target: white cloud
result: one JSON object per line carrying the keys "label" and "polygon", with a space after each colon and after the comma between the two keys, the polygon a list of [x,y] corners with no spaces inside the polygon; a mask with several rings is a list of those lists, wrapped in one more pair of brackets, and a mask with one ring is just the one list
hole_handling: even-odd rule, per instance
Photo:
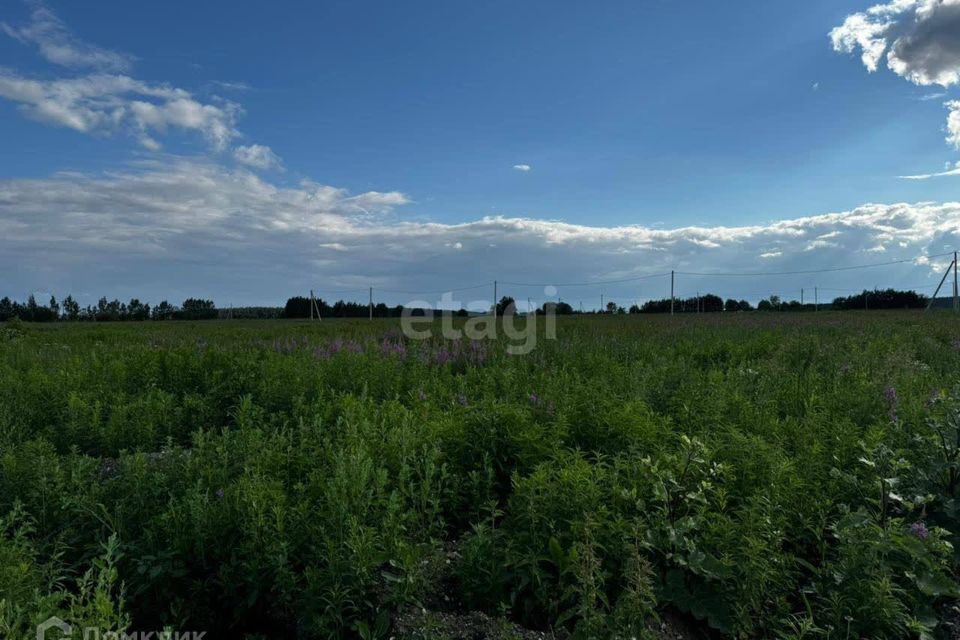
{"label": "white cloud", "polygon": [[700,247],[713,249],[714,248],[719,248],[721,245],[709,239],[705,238],[690,238],[688,241]]}
{"label": "white cloud", "polygon": [[946,127],[947,133],[947,142],[960,150],[960,101],[954,100],[945,104],[950,111]]}
{"label": "white cloud", "polygon": [[0,21],[0,30],[22,43],[35,45],[43,57],[54,64],[75,68],[88,67],[103,71],[125,71],[132,65],[132,56],[102,48],[80,41],[72,33],[54,13],[42,5],[36,5],[28,24],[18,27]]}
{"label": "white cloud", "polygon": [[812,251],[818,249],[829,248],[834,248],[838,246],[836,243],[821,239],[817,239],[808,243],[804,250],[807,251]]}
{"label": "white cloud", "polygon": [[[945,88],[960,83],[960,0],[893,0],[847,17],[843,24],[829,32],[834,51],[850,53],[860,50],[862,62],[870,72],[875,72],[885,56],[888,69],[919,86],[939,85]],[[960,150],[960,101],[951,101],[944,104],[950,111],[946,127],[948,143]],[[903,176],[909,179],[924,179],[944,174],[922,174],[917,176]],[[929,94],[920,100],[938,99],[943,94]]]}
{"label": "white cloud", "polygon": [[[396,209],[412,201],[402,192],[349,193],[343,189],[309,182],[294,186],[280,186],[244,169],[230,169],[209,161],[166,157],[100,175],[60,174],[41,179],[0,180],[0,265],[10,295],[40,288],[121,296],[134,295],[153,300],[203,294],[224,302],[281,302],[288,295],[314,288],[340,289],[366,286],[403,290],[440,290],[496,279],[521,282],[581,282],[671,271],[762,272],[769,259],[776,258],[777,271],[863,264],[865,253],[882,245],[891,259],[941,252],[943,245],[960,245],[960,203],[872,204],[848,211],[739,227],[689,227],[658,229],[642,226],[596,227],[551,220],[496,216],[454,224],[427,222]],[[916,285],[938,265],[903,264],[889,269],[818,277],[821,286]],[[796,288],[815,284],[809,277],[723,280],[700,277],[695,286],[738,298],[771,287]],[[622,285],[632,295],[657,296],[670,291],[669,278]],[[565,299],[592,292],[588,289],[561,292]],[[694,286],[693,276],[679,276],[680,287]],[[450,249],[457,250],[458,260],[449,262]],[[185,289],[168,288],[179,281]]]}
{"label": "white cloud", "polygon": [[196,132],[203,136],[215,150],[222,151],[239,133],[234,124],[241,111],[239,105],[228,101],[203,103],[186,90],[168,85],[144,82],[123,73],[106,73],[128,70],[132,58],[79,41],[49,9],[41,5],[33,11],[31,22],[22,28],[0,23],[2,31],[22,42],[36,44],[44,57],[54,63],[70,67],[92,67],[96,72],[76,77],[49,79],[29,78],[0,66],[0,97],[17,103],[24,114],[35,120],[89,134],[110,134],[120,131],[133,135],[147,150],[158,150],[161,145],[155,136],[174,129]]}
{"label": "white cloud", "polygon": [[248,84],[244,82],[234,81],[214,81],[213,84],[222,89],[229,91],[244,92],[251,91],[252,87]]}
{"label": "white cloud", "polygon": [[949,168],[944,171],[940,172],[925,174],[912,175],[898,176],[902,179],[911,180],[926,180],[937,177],[956,176],[960,175],[960,162],[957,162],[953,168]]}
{"label": "white cloud", "polygon": [[150,132],[163,133],[170,127],[201,133],[216,150],[221,150],[238,134],[234,122],[240,111],[239,105],[227,102],[219,105],[201,103],[184,90],[164,85],[153,85],[122,75],[92,75],[69,79],[41,80],[25,78],[11,72],[0,70],[0,97],[16,102],[27,116],[45,123],[69,128],[84,133],[108,133],[126,131],[134,135],[147,149],[156,149],[160,144],[150,136]]}
{"label": "white cloud", "polygon": [[234,159],[239,163],[255,168],[264,170],[274,168],[278,168],[282,165],[280,159],[268,146],[256,144],[246,146],[240,146],[234,149]]}
{"label": "white cloud", "polygon": [[876,71],[881,60],[886,56],[887,67],[899,75],[918,85],[940,85],[946,87],[960,83],[960,0],[896,0],[848,16],[842,25],[833,29],[830,34],[835,51],[850,53],[860,50],[862,62],[870,72]]}
{"label": "white cloud", "polygon": [[526,164],[515,164],[514,166],[513,164],[513,169],[518,171],[525,172],[529,172],[532,168],[530,165]]}

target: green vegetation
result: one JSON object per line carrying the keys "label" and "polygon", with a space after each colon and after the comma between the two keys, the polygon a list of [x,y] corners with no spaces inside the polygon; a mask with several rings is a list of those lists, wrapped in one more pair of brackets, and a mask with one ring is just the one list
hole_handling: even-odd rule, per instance
{"label": "green vegetation", "polygon": [[208,637],[438,637],[439,631],[408,632],[401,622],[415,611],[438,630],[444,615],[480,611],[502,629],[553,630],[557,637],[651,637],[668,611],[731,638],[936,638],[942,610],[959,596],[951,531],[957,528],[960,477],[960,326],[952,315],[903,312],[572,317],[559,320],[557,341],[542,340],[530,356],[507,356],[504,341],[472,344],[405,341],[394,321],[118,323],[0,326],[0,637],[32,637],[35,624],[51,615],[105,630],[206,630]]}

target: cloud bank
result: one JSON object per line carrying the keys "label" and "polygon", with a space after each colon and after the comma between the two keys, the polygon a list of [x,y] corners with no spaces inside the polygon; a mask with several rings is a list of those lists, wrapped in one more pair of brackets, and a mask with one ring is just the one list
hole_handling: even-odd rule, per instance
{"label": "cloud bank", "polygon": [[[417,220],[402,215],[411,198],[400,192],[349,193],[341,189],[309,182],[278,186],[245,169],[230,169],[204,159],[171,157],[104,174],[58,174],[45,179],[0,181],[0,268],[26,289],[1,293],[19,296],[34,290],[158,298],[207,294],[222,303],[277,303],[311,288],[331,292],[375,286],[379,297],[394,304],[411,298],[391,291],[441,291],[494,280],[528,283],[584,283],[631,278],[670,271],[723,272],[775,272],[876,263],[880,251],[884,260],[937,253],[960,239],[960,203],[870,204],[848,211],[749,226],[658,229],[641,226],[598,227],[519,217],[485,217],[453,225]],[[833,275],[737,279],[681,277],[683,286],[741,296],[808,286],[926,286],[943,259],[892,266],[886,270]],[[658,297],[669,294],[669,277],[628,283],[561,288],[560,296],[592,298],[604,290],[609,296]],[[505,289],[500,290],[523,297],[542,294],[542,287]]]}

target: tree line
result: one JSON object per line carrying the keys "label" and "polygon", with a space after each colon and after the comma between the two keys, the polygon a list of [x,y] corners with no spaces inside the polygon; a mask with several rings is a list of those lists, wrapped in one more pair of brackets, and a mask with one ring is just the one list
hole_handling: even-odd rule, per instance
{"label": "tree line", "polygon": [[[299,296],[288,299],[284,307],[256,306],[217,308],[212,299],[188,298],[178,306],[165,300],[153,306],[133,297],[128,303],[103,297],[94,305],[81,306],[70,294],[60,302],[53,295],[45,305],[37,301],[35,296],[31,295],[26,302],[18,302],[6,297],[0,299],[0,322],[16,318],[30,322],[83,321],[208,320],[221,318],[250,319],[310,318],[310,298]],[[317,298],[316,303],[322,317],[347,318],[368,317],[370,311],[367,304],[340,300],[332,303]],[[373,316],[380,318],[401,317],[404,307],[399,305],[392,307],[380,303],[373,306]]]}
{"label": "tree line", "polygon": [[68,295],[59,303],[54,295],[46,305],[39,303],[32,294],[25,303],[14,301],[7,297],[0,299],[0,322],[15,318],[31,322],[76,321],[135,321],[158,320],[199,320],[214,319],[218,317],[218,311],[212,300],[194,298],[187,298],[180,306],[174,305],[165,300],[153,307],[133,297],[129,302],[122,302],[116,299],[112,300],[103,297],[94,305],[81,306],[72,296]]}
{"label": "tree line", "polygon": [[[684,313],[748,312],[752,311],[771,312],[789,312],[824,310],[918,309],[927,307],[930,298],[912,291],[903,291],[892,289],[876,289],[845,297],[837,297],[833,301],[816,304],[804,301],[782,299],[775,295],[759,301],[755,308],[748,300],[725,299],[712,293],[686,298],[648,300],[641,305],[633,304],[629,308],[618,305],[615,301],[608,301],[600,311],[581,312],[565,302],[549,302],[536,309],[536,313],[541,314],[550,311],[560,315],[587,313],[614,314],[657,314]],[[512,297],[504,297],[497,305],[498,314],[502,315],[511,306],[517,307]]]}
{"label": "tree line", "polygon": [[[290,297],[283,307],[258,306],[218,309],[212,300],[189,297],[178,306],[165,300],[153,306],[133,297],[128,303],[101,297],[95,305],[81,306],[70,294],[59,302],[53,295],[44,306],[32,295],[23,304],[6,297],[0,299],[0,322],[15,318],[31,322],[81,321],[209,320],[219,318],[252,319],[311,318],[311,299],[304,296]],[[748,300],[725,299],[712,293],[688,298],[650,300],[626,308],[613,301],[607,302],[599,314],[656,314],[673,313],[760,312],[790,311],[839,310],[917,309],[926,307],[930,298],[916,292],[891,289],[876,289],[845,297],[839,297],[819,305],[795,300],[786,301],[775,295],[760,301],[755,308]],[[369,304],[339,300],[333,303],[317,298],[315,310],[324,318],[364,318],[370,315]],[[553,313],[559,315],[580,314],[570,304],[562,302],[545,302],[535,310],[535,314]],[[377,318],[398,318],[405,312],[402,305],[390,306],[379,302],[373,306],[373,316]],[[512,297],[504,296],[496,305],[498,315],[521,311]],[[461,316],[470,315],[462,309],[452,313]],[[415,314],[424,312],[414,309]]]}

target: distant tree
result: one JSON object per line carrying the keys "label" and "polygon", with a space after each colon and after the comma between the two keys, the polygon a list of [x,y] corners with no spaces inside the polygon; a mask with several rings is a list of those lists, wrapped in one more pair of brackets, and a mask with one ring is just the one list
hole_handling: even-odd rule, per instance
{"label": "distant tree", "polygon": [[217,310],[212,300],[189,298],[182,303],[180,314],[182,318],[190,320],[200,320],[215,319],[217,316]]}
{"label": "distant tree", "polygon": [[55,297],[52,294],[50,300],[48,304],[48,309],[49,309],[54,320],[59,319],[60,315],[60,306]]}
{"label": "distant tree", "polygon": [[143,321],[150,318],[150,305],[143,303],[134,297],[126,307],[126,318],[130,320],[139,321]]}
{"label": "distant tree", "polygon": [[14,317],[14,304],[9,297],[0,298],[0,321],[5,321],[13,317]]}
{"label": "distant tree", "polygon": [[760,311],[770,311],[774,308],[770,300],[764,299],[758,303],[757,310]]}
{"label": "distant tree", "polygon": [[537,314],[540,315],[548,313],[552,313],[556,315],[569,315],[573,314],[573,309],[571,305],[565,302],[546,302],[537,310]]}
{"label": "distant tree", "polygon": [[752,311],[753,308],[750,302],[746,300],[740,300],[738,304],[739,311]]}
{"label": "distant tree", "polygon": [[163,300],[153,308],[151,316],[153,320],[168,320],[174,318],[177,311],[176,307],[170,304],[167,300]]}
{"label": "distant tree", "polygon": [[616,313],[618,307],[616,303],[612,301],[608,301],[605,307],[605,313],[612,314]]}
{"label": "distant tree", "polygon": [[701,312],[721,312],[724,308],[724,302],[719,296],[712,294],[706,294],[700,298],[700,306]]}
{"label": "distant tree", "polygon": [[311,300],[304,296],[296,296],[288,299],[283,310],[283,318],[309,318],[311,315],[310,310]]}
{"label": "distant tree", "polygon": [[629,310],[629,314],[637,314],[641,313],[641,307],[636,304],[634,304],[630,306]]}
{"label": "distant tree", "polygon": [[732,299],[727,299],[724,304],[724,312],[735,312],[739,311],[739,304],[736,300]]}
{"label": "distant tree", "polygon": [[73,299],[71,295],[68,295],[63,301],[62,305],[63,311],[63,316],[66,320],[75,321],[79,319],[80,313],[80,305]]}
{"label": "distant tree", "polygon": [[506,314],[512,314],[516,313],[516,304],[514,298],[507,296],[503,296],[500,301],[496,305],[496,312],[499,317]]}
{"label": "distant tree", "polygon": [[882,290],[864,291],[862,293],[847,297],[837,297],[832,304],[832,308],[840,310],[885,309],[911,309],[924,308],[929,301],[928,297],[912,291],[902,291],[891,289]]}

